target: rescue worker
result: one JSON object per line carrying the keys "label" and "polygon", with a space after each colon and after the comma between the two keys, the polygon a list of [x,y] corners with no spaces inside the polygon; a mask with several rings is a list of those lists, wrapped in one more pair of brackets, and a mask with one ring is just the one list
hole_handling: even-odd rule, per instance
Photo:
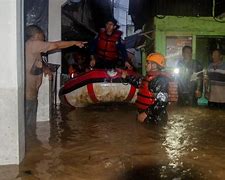
{"label": "rescue worker", "polygon": [[122,32],[118,30],[118,28],[117,21],[113,18],[111,18],[106,21],[105,28],[101,29],[97,37],[96,37],[91,45],[90,50],[90,54],[91,58],[90,63],[90,67],[94,67],[102,69],[112,69],[116,67],[118,65],[120,56],[122,61],[120,65],[125,66],[129,69],[133,68],[132,67],[129,61],[127,53],[125,46],[122,42],[121,40]]}
{"label": "rescue worker", "polygon": [[125,80],[125,81],[130,83],[136,87],[140,89],[137,95],[136,105],[138,109],[138,111],[137,120],[141,122],[152,122],[156,124],[160,124],[166,122],[167,118],[167,112],[166,108],[168,104],[169,98],[168,92],[169,90],[169,83],[171,76],[167,73],[162,71],[165,66],[165,59],[163,55],[159,53],[152,53],[147,56],[146,69],[147,76],[139,78],[128,76],[128,78],[124,72],[122,76]]}

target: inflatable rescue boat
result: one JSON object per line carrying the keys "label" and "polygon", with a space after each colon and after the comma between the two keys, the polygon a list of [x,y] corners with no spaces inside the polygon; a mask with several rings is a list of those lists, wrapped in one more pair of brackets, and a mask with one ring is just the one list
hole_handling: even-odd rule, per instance
{"label": "inflatable rescue boat", "polygon": [[[88,72],[79,75],[74,78],[69,80],[60,88],[59,95],[62,104],[68,105],[74,107],[84,107],[93,104],[101,103],[116,102],[129,102],[134,103],[136,99],[137,89],[132,85],[128,83],[124,83],[121,76],[122,74],[122,69],[109,70],[97,69],[95,70],[91,70]],[[139,75],[133,71],[127,71],[127,75]]]}

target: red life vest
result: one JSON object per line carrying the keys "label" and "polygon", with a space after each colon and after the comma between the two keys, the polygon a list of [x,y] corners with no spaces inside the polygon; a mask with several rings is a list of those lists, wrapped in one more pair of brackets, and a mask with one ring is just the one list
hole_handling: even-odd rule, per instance
{"label": "red life vest", "polygon": [[97,56],[105,60],[117,60],[118,58],[118,51],[116,46],[118,41],[122,34],[122,32],[118,30],[116,30],[111,36],[107,35],[105,29],[102,29],[99,34],[99,37],[97,47]]}
{"label": "red life vest", "polygon": [[138,109],[145,110],[151,105],[153,105],[155,103],[155,99],[154,94],[152,91],[150,91],[148,87],[150,82],[151,81],[157,76],[155,75],[147,75],[142,81],[140,87],[139,86],[139,91],[137,95],[137,99],[135,103],[138,108]]}
{"label": "red life vest", "polygon": [[[139,88],[139,91],[137,95],[137,99],[135,103],[138,108],[138,109],[145,110],[151,105],[153,105],[155,103],[155,99],[154,94],[153,92],[149,90],[149,83],[154,79],[159,76],[162,76],[168,78],[171,82],[171,75],[169,73],[165,72],[155,71],[157,72],[152,72],[149,74],[143,79]],[[169,90],[169,101],[171,101],[170,95],[171,97],[171,93]]]}

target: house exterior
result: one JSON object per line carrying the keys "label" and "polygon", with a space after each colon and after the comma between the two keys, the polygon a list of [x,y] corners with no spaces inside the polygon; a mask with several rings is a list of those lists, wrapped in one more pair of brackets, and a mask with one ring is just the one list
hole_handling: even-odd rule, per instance
{"label": "house exterior", "polygon": [[[181,57],[181,50],[184,45],[188,45],[192,46],[193,50],[193,59],[197,59],[201,61],[204,65],[208,64],[210,53],[211,48],[215,47],[215,43],[216,43],[217,47],[220,46],[221,49],[224,43],[225,45],[225,31],[223,30],[225,27],[225,20],[216,20],[212,17],[184,17],[170,16],[166,16],[162,19],[154,17],[155,33],[155,50],[160,52],[167,56],[168,61],[170,61],[168,65],[172,65],[174,60]],[[216,41],[213,43],[212,39]],[[216,42],[217,39],[221,41]]]}

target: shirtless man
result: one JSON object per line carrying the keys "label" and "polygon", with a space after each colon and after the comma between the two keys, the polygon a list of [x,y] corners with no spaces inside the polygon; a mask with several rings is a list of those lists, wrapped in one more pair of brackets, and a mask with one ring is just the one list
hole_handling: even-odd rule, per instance
{"label": "shirtless man", "polygon": [[77,46],[81,48],[83,47],[86,42],[80,41],[64,41],[46,42],[44,36],[43,30],[39,27],[35,25],[30,25],[26,27],[26,38],[25,47],[26,69],[26,119],[25,123],[26,127],[26,137],[29,137],[31,139],[36,136],[36,120],[37,114],[38,96],[38,92],[42,82],[43,72],[43,65],[42,60],[41,53],[46,53],[53,50],[58,50],[72,46]]}

